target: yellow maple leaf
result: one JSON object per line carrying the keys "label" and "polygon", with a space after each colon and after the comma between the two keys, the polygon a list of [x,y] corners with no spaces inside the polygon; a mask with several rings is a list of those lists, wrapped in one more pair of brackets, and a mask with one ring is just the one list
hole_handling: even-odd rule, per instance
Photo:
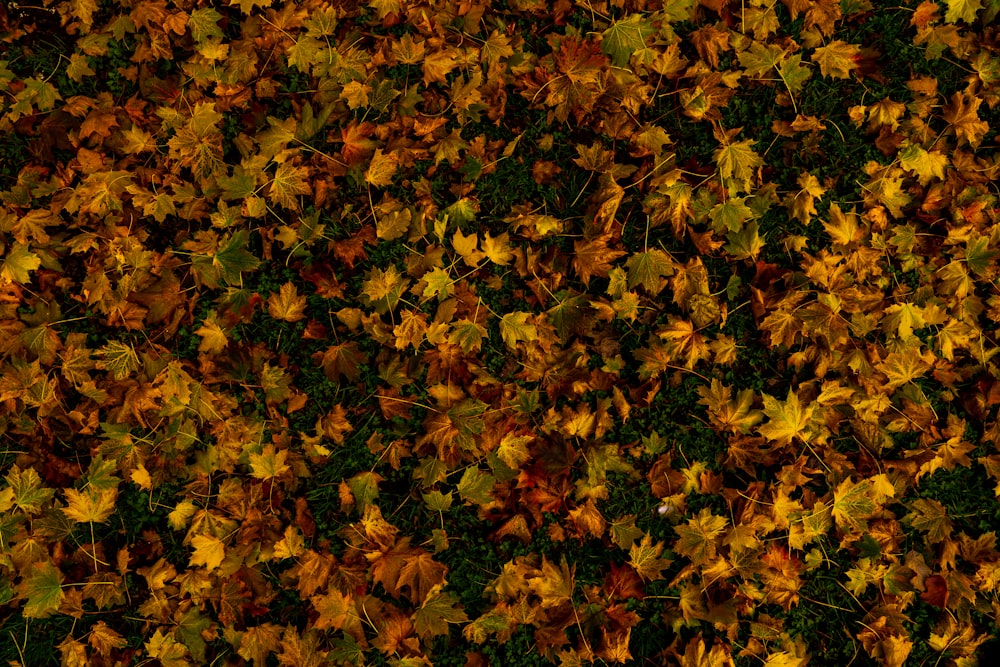
{"label": "yellow maple leaf", "polygon": [[296,322],[304,319],[304,312],[306,305],[306,297],[298,294],[297,287],[290,281],[280,287],[279,293],[272,293],[268,299],[268,313],[276,319],[289,322]]}
{"label": "yellow maple leaf", "polygon": [[271,479],[280,476],[287,471],[291,468],[285,463],[288,455],[287,450],[280,450],[276,451],[273,444],[267,444],[259,454],[249,453],[249,458],[253,477],[264,480]]}
{"label": "yellow maple leaf", "polygon": [[787,197],[784,203],[792,212],[795,217],[804,225],[808,225],[813,215],[817,213],[815,205],[815,200],[826,192],[826,188],[822,187],[816,177],[812,174],[806,172],[799,175],[797,183],[801,189]]}
{"label": "yellow maple leaf", "polygon": [[487,231],[483,244],[483,252],[488,259],[495,264],[503,266],[508,264],[514,258],[514,254],[511,250],[508,240],[508,234],[504,233],[494,239]]}
{"label": "yellow maple leaf", "polygon": [[728,524],[727,518],[713,515],[709,508],[703,508],[698,516],[689,519],[686,525],[678,525],[674,529],[679,537],[674,546],[674,552],[687,557],[696,565],[705,564],[715,558],[717,549],[716,540],[723,532]]}
{"label": "yellow maple leaf", "polygon": [[102,523],[108,519],[114,511],[118,493],[116,488],[97,489],[89,485],[82,491],[70,488],[65,490],[66,499],[68,504],[62,511],[71,519],[80,523]]}
{"label": "yellow maple leaf", "polygon": [[654,544],[652,539],[648,534],[643,536],[640,542],[632,545],[629,551],[630,564],[637,574],[646,581],[651,581],[663,579],[662,571],[668,568],[672,561],[660,557],[664,548],[664,544],[661,540]]}
{"label": "yellow maple leaf", "polygon": [[849,478],[844,480],[834,491],[834,501],[832,511],[833,516],[838,526],[846,530],[862,530],[867,526],[866,521],[877,509],[874,487],[870,480],[865,479],[856,484]]}
{"label": "yellow maple leaf", "polygon": [[460,230],[456,230],[452,238],[452,245],[455,250],[462,258],[466,265],[473,267],[477,266],[486,254],[478,250],[478,238],[476,234],[471,234],[467,236],[463,235]]}
{"label": "yellow maple leaf", "polygon": [[575,565],[570,567],[564,555],[558,567],[543,555],[540,575],[530,579],[529,584],[533,592],[540,597],[542,607],[547,609],[557,607],[572,600],[575,584]]}
{"label": "yellow maple leaf", "polygon": [[384,154],[381,149],[376,149],[368,168],[365,173],[365,181],[371,185],[378,187],[385,187],[391,184],[398,167],[398,156],[394,153]]}
{"label": "yellow maple leaf", "polygon": [[297,212],[300,208],[297,196],[311,194],[312,190],[308,182],[309,172],[308,167],[296,167],[286,162],[278,165],[268,191],[268,198],[271,202]]}
{"label": "yellow maple leaf", "polygon": [[791,442],[793,438],[797,437],[805,440],[808,434],[808,427],[814,410],[813,406],[802,406],[793,390],[789,389],[786,401],[783,402],[767,394],[763,394],[764,407],[763,412],[770,420],[758,428],[760,434],[783,445]]}
{"label": "yellow maple leaf", "polygon": [[529,321],[531,314],[527,312],[512,312],[504,315],[500,322],[500,331],[502,339],[509,348],[516,349],[518,341],[523,341],[528,342],[537,340],[538,336],[537,327]]}
{"label": "yellow maple leaf", "polygon": [[339,630],[346,627],[350,630],[360,626],[360,618],[357,614],[352,595],[345,595],[335,588],[331,588],[327,594],[310,597],[310,602],[319,614],[314,626],[320,630],[328,629]]}
{"label": "yellow maple leaf", "polygon": [[850,77],[850,72],[858,67],[855,59],[860,53],[860,48],[856,45],[850,44],[840,40],[836,40],[827,45],[816,49],[811,59],[819,65],[821,74],[826,77],[845,79]]}
{"label": "yellow maple leaf", "polygon": [[203,566],[209,571],[216,569],[222,562],[225,557],[225,545],[217,536],[203,534],[194,536],[191,541],[194,551],[190,559],[191,566]]}
{"label": "yellow maple leaf", "polygon": [[0,272],[0,286],[15,282],[23,284],[31,281],[29,273],[38,269],[41,263],[41,258],[29,250],[28,246],[16,243],[5,254]]}
{"label": "yellow maple leaf", "polygon": [[201,327],[194,332],[194,333],[202,338],[197,351],[212,354],[223,352],[228,345],[228,338],[225,331],[217,324],[216,315],[213,311],[203,322]]}
{"label": "yellow maple leaf", "polygon": [[731,187],[734,192],[749,191],[754,174],[754,170],[763,165],[763,158],[751,148],[756,142],[751,139],[735,142],[730,140],[742,127],[725,133],[723,145],[714,152],[713,157],[719,169],[719,174],[724,183]]}
{"label": "yellow maple leaf", "polygon": [[496,452],[497,457],[513,470],[517,470],[530,456],[527,446],[534,440],[533,436],[529,435],[518,435],[511,433],[507,433],[502,438]]}

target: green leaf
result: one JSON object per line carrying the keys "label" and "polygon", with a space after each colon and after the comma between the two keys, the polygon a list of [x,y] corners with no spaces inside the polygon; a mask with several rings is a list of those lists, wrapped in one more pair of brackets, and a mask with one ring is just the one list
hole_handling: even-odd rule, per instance
{"label": "green leaf", "polygon": [[754,41],[747,50],[739,53],[738,59],[747,76],[757,76],[769,73],[771,69],[782,63],[786,50],[775,44],[764,45]]}
{"label": "green leaf", "polygon": [[252,196],[256,194],[257,185],[255,177],[240,166],[235,166],[233,176],[220,176],[217,180],[218,184],[222,189],[221,199],[225,201],[230,201],[236,199],[244,199]]}
{"label": "green leaf", "polygon": [[726,252],[738,259],[755,259],[765,245],[759,234],[757,221],[751,220],[741,231],[728,233],[726,237],[728,242],[725,247]]}
{"label": "green leaf", "polygon": [[434,512],[446,512],[450,510],[453,502],[453,493],[442,494],[440,491],[434,490],[422,495],[423,500],[428,509]]}
{"label": "green leaf", "polygon": [[460,495],[465,501],[480,505],[485,505],[492,501],[491,493],[495,483],[495,476],[472,467],[470,467],[465,470],[457,488]]}
{"label": "green leaf", "polygon": [[359,512],[363,512],[379,497],[379,490],[378,485],[384,478],[377,473],[366,471],[354,475],[351,479],[347,480],[347,484],[350,489]]}
{"label": "green leaf", "polygon": [[626,265],[628,272],[628,286],[630,290],[641,284],[647,292],[652,295],[658,294],[663,288],[666,282],[662,279],[673,275],[674,269],[670,257],[663,250],[653,249],[645,252],[636,253],[627,260]]}
{"label": "green leaf", "polygon": [[213,625],[212,618],[202,615],[197,607],[191,607],[178,621],[177,631],[181,643],[186,646],[192,657],[199,663],[204,664],[207,644],[202,633],[209,630]]}
{"label": "green leaf", "polygon": [[812,71],[807,67],[801,64],[802,58],[801,54],[794,54],[786,59],[781,65],[779,69],[780,75],[790,92],[794,94],[801,91],[805,83],[812,76]]}
{"label": "green leaf", "polygon": [[638,14],[632,14],[622,21],[615,22],[606,30],[602,33],[601,50],[610,56],[614,65],[620,67],[628,66],[631,55],[636,51],[645,47],[645,39],[656,32],[652,25],[651,21],[645,19]]}
{"label": "green leaf", "polygon": [[224,33],[217,23],[223,18],[221,14],[212,8],[203,8],[191,12],[187,24],[191,31],[191,34],[196,43],[201,43],[213,38],[224,38]]}
{"label": "green leaf", "polygon": [[218,249],[213,258],[213,264],[219,271],[221,277],[227,284],[237,286],[242,284],[242,272],[247,272],[255,270],[259,267],[260,261],[252,254],[244,249],[249,240],[249,230],[238,230]]}
{"label": "green leaf", "polygon": [[460,607],[456,607],[458,599],[450,594],[440,591],[440,586],[434,586],[429,592],[426,599],[419,609],[414,613],[413,620],[414,628],[420,637],[425,638],[448,634],[448,624],[464,623],[469,620],[466,614]]}
{"label": "green leaf", "polygon": [[29,514],[39,514],[42,510],[42,506],[50,500],[54,494],[53,489],[43,487],[42,482],[38,474],[32,467],[23,471],[15,464],[5,478],[14,494],[14,502],[20,509]]}
{"label": "green leaf", "polygon": [[734,191],[749,191],[755,169],[763,165],[763,159],[751,148],[756,142],[750,139],[728,143],[715,151],[713,156],[719,169],[719,173],[725,184],[732,187]]}
{"label": "green leaf", "polygon": [[745,221],[754,215],[752,210],[744,204],[745,198],[731,198],[713,207],[708,215],[712,221],[712,229],[718,233],[727,231],[737,232],[741,230]]}
{"label": "green leaf", "polygon": [[518,341],[522,341],[529,342],[537,339],[538,335],[536,326],[528,322],[528,318],[532,315],[527,312],[512,312],[504,315],[500,323],[500,331],[502,338],[509,348],[515,349]]}
{"label": "green leaf", "polygon": [[449,336],[449,342],[460,347],[467,354],[481,349],[483,340],[487,335],[487,330],[482,325],[464,318],[454,324],[451,332]]}
{"label": "green leaf", "polygon": [[25,580],[21,585],[23,595],[27,596],[27,603],[21,614],[26,618],[45,618],[59,609],[64,596],[62,588],[63,575],[59,569],[49,561],[33,564],[30,571]]}
{"label": "green leaf", "polygon": [[985,276],[990,264],[1000,253],[996,250],[989,249],[989,237],[977,236],[967,240],[966,255],[966,262],[970,270],[974,273],[980,276]]}

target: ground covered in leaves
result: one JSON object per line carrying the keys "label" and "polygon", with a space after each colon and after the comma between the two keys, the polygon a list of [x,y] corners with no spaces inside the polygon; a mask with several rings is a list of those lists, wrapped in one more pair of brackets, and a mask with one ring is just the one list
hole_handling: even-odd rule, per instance
{"label": "ground covered in leaves", "polygon": [[22,665],[582,665],[969,665],[996,650],[1000,597],[1000,431],[996,320],[1000,319],[997,135],[1000,74],[999,0],[881,3],[864,0],[612,0],[379,0],[367,3],[318,0],[40,0],[0,11],[0,659]]}

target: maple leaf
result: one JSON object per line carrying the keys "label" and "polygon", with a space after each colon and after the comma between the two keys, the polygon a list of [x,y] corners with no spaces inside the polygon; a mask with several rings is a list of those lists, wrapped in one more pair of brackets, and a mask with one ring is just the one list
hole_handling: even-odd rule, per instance
{"label": "maple leaf", "polygon": [[518,470],[522,464],[530,458],[530,454],[527,445],[533,441],[535,437],[528,435],[516,435],[512,433],[508,433],[503,436],[497,449],[495,450],[497,457],[513,470]]}
{"label": "maple leaf", "polygon": [[225,557],[225,545],[219,538],[213,535],[201,534],[193,537],[191,541],[194,551],[191,556],[190,560],[191,566],[204,566],[208,572],[217,568],[221,564]]}
{"label": "maple leaf", "polygon": [[936,544],[950,537],[952,533],[952,523],[948,517],[947,508],[937,500],[926,498],[921,498],[909,503],[910,511],[902,520],[918,530],[926,534],[929,543]]}
{"label": "maple leaf", "polygon": [[458,599],[448,593],[441,591],[442,585],[432,586],[420,607],[413,613],[412,620],[414,629],[421,638],[427,639],[448,634],[448,624],[466,623],[469,619],[463,609],[457,605]]}
{"label": "maple leaf", "polygon": [[502,266],[507,265],[515,255],[510,249],[509,242],[509,236],[506,232],[495,238],[494,238],[487,232],[483,241],[482,250],[484,255],[493,263]]}
{"label": "maple leaf", "polygon": [[228,345],[228,338],[225,331],[220,327],[216,319],[216,314],[213,312],[203,320],[202,326],[193,332],[202,339],[198,347],[198,351],[213,354],[222,352]]}
{"label": "maple leaf", "polygon": [[381,148],[376,150],[365,173],[365,181],[371,185],[378,187],[385,187],[391,185],[399,163],[399,156],[395,153],[383,153]]}
{"label": "maple leaf", "polygon": [[486,505],[491,502],[492,498],[491,494],[497,479],[492,475],[473,467],[467,467],[456,488],[463,500],[479,505]]}
{"label": "maple leaf", "polygon": [[785,58],[786,50],[775,44],[763,44],[754,40],[745,51],[741,51],[737,56],[746,76],[759,76],[770,72],[772,68],[780,66]]}
{"label": "maple leaf", "polygon": [[804,440],[808,439],[808,428],[814,410],[814,406],[801,406],[797,395],[790,387],[786,400],[782,402],[767,394],[763,394],[764,407],[763,412],[770,420],[758,428],[758,432],[770,440],[774,440],[780,445],[787,445],[796,437]]}
{"label": "maple leaf", "polygon": [[989,129],[989,124],[978,117],[978,109],[983,101],[979,97],[971,96],[967,98],[965,94],[956,91],[952,96],[951,102],[946,106],[942,116],[954,132],[959,141],[959,146],[964,141],[974,148],[978,146]]}
{"label": "maple leaf", "polygon": [[410,588],[409,599],[415,604],[421,604],[426,600],[429,593],[434,587],[443,586],[448,567],[433,560],[433,555],[420,549],[418,552],[410,555],[402,567],[396,585],[395,590],[399,593],[404,586]]}
{"label": "maple leaf", "polygon": [[579,240],[574,242],[573,267],[579,277],[585,284],[589,284],[591,276],[608,277],[613,262],[627,253],[621,250],[608,249],[607,244],[611,239],[611,234],[604,234],[589,240]]}
{"label": "maple leaf", "polygon": [[478,238],[476,234],[471,234],[467,236],[463,235],[460,230],[457,229],[452,239],[452,245],[455,250],[467,265],[471,267],[478,266],[481,259],[485,257],[485,253],[478,250]]}
{"label": "maple leaf", "polygon": [[4,256],[3,263],[0,267],[0,285],[5,285],[14,282],[22,284],[29,283],[31,279],[29,274],[39,268],[42,259],[35,253],[30,251],[27,245],[15,243],[12,248],[8,249]]}
{"label": "maple leaf", "polygon": [[12,501],[19,509],[30,515],[41,513],[44,505],[54,496],[54,490],[43,486],[42,481],[36,470],[32,468],[22,469],[14,464],[5,477],[11,491]]}
{"label": "maple leaf", "polygon": [[88,643],[97,651],[99,655],[106,657],[114,650],[122,648],[128,644],[127,640],[103,621],[99,621],[90,628],[88,639]]}
{"label": "maple leaf", "polygon": [[516,349],[518,341],[530,342],[538,339],[538,334],[537,327],[529,321],[531,313],[517,311],[515,312],[507,313],[502,317],[499,325],[501,336],[507,346],[512,349]]}
{"label": "maple leaf", "polygon": [[816,198],[820,197],[827,191],[819,183],[818,179],[813,175],[807,172],[800,175],[797,182],[802,189],[786,198],[785,204],[792,212],[795,217],[804,225],[808,225],[813,215],[817,213],[815,202]]}
{"label": "maple leaf", "polygon": [[308,181],[309,173],[308,167],[296,167],[286,162],[278,165],[268,191],[268,197],[271,202],[282,206],[290,210],[296,211],[300,210],[297,195],[308,195],[313,193]]}
{"label": "maple leaf", "polygon": [[944,0],[947,6],[947,10],[945,14],[945,21],[948,23],[955,23],[958,21],[963,21],[970,24],[976,20],[976,14],[983,9],[982,0]]}
{"label": "maple leaf", "polygon": [[51,561],[46,560],[31,564],[24,579],[18,588],[22,595],[27,598],[27,602],[21,613],[26,618],[46,618],[59,609],[65,597],[62,587],[63,574]]}
{"label": "maple leaf", "polygon": [[80,523],[103,523],[114,513],[118,492],[116,488],[98,489],[90,486],[81,491],[74,489],[66,489],[65,494],[68,505],[61,510],[69,518]]}
{"label": "maple leaf", "polygon": [[745,198],[730,198],[712,207],[709,213],[713,230],[720,233],[726,231],[738,232],[744,227],[743,223],[754,216],[753,210],[744,204]]}
{"label": "maple leaf", "polygon": [[856,484],[850,478],[843,480],[834,491],[834,500],[832,512],[838,526],[851,532],[866,529],[866,521],[875,511],[877,507],[874,497],[875,493],[872,482],[866,479]]}
{"label": "maple leaf", "polygon": [[679,554],[687,557],[696,565],[703,565],[714,559],[716,555],[716,541],[728,524],[726,518],[713,515],[710,508],[703,508],[696,517],[689,519],[686,525],[675,526],[674,531],[678,534],[678,539],[674,545],[674,550]]}
{"label": "maple leaf", "polygon": [[256,270],[260,264],[260,260],[244,248],[249,243],[249,232],[245,230],[237,230],[225,241],[220,243],[218,249],[211,258],[212,266],[218,269],[220,277],[229,285],[242,285],[242,273]]}
{"label": "maple leaf", "polygon": [[159,661],[163,667],[190,667],[189,654],[187,647],[176,641],[170,634],[164,635],[161,630],[157,629],[151,638],[145,644],[146,651],[149,657]]}
{"label": "maple leaf", "polygon": [[362,364],[367,363],[367,357],[360,349],[357,342],[351,341],[328,347],[323,353],[318,352],[312,356],[322,367],[326,376],[333,381],[343,378],[351,382],[357,381],[360,377]]}
{"label": "maple leaf", "polygon": [[335,630],[344,629],[350,633],[361,628],[361,620],[356,611],[352,595],[345,595],[335,588],[331,588],[325,595],[317,595],[310,598],[310,602],[319,614],[314,627],[320,630],[330,629]]}
{"label": "maple leaf", "polygon": [[454,323],[448,339],[451,344],[458,346],[467,354],[481,349],[483,341],[488,335],[487,330],[481,325],[466,318],[464,318]]}
{"label": "maple leaf", "polygon": [[249,458],[252,476],[258,479],[266,480],[279,477],[291,468],[285,463],[288,453],[285,449],[275,451],[274,444],[269,444],[263,447],[262,451],[258,454],[253,453],[249,454]]}
{"label": "maple leaf", "polygon": [[390,211],[378,217],[376,224],[376,237],[387,241],[392,241],[400,238],[406,234],[413,220],[412,209],[408,208],[401,209],[403,210]]}
{"label": "maple leaf", "polygon": [[663,579],[662,571],[668,568],[672,561],[660,557],[664,548],[664,542],[654,544],[650,535],[643,535],[640,542],[631,546],[629,552],[630,564],[639,576],[646,581],[651,581]]}
{"label": "maple leaf", "polygon": [[373,306],[377,312],[381,313],[395,308],[409,284],[408,280],[401,275],[395,266],[389,266],[386,270],[376,266],[369,271],[366,279],[362,284],[362,300],[365,305]]}
{"label": "maple leaf", "polygon": [[840,40],[835,40],[828,45],[815,49],[811,59],[819,65],[821,74],[833,78],[845,79],[850,77],[850,72],[858,68],[858,59],[861,49],[856,45],[850,44]]}
{"label": "maple leaf", "polygon": [[569,602],[572,600],[575,587],[575,565],[571,567],[564,556],[557,567],[543,555],[539,576],[532,577],[528,582],[533,593],[541,597],[541,606],[545,609],[557,607]]}
{"label": "maple leaf", "polygon": [[763,416],[761,411],[752,409],[754,394],[750,389],[739,390],[735,401],[732,396],[732,388],[723,384],[718,379],[713,378],[710,385],[706,387],[702,385],[696,389],[701,397],[698,402],[708,408],[709,416],[714,426],[736,433],[748,434],[754,426],[759,423]]}
{"label": "maple leaf", "polygon": [[266,8],[272,5],[273,0],[229,0],[228,7],[239,6],[242,14],[246,15],[250,15],[256,7]]}
{"label": "maple leaf", "polygon": [[757,142],[751,139],[735,142],[730,140],[743,128],[737,128],[728,132],[723,137],[722,146],[714,151],[713,157],[718,167],[720,176],[725,184],[737,192],[750,190],[755,168],[763,166],[763,159],[751,147]]}
{"label": "maple leaf", "polygon": [[299,295],[295,284],[290,281],[281,286],[279,292],[270,294],[267,302],[269,314],[276,319],[288,322],[296,322],[303,319],[307,301],[305,295]]}
{"label": "maple leaf", "polygon": [[809,658],[805,657],[797,657],[792,653],[788,651],[779,651],[768,655],[764,663],[764,667],[803,667],[809,662]]}
{"label": "maple leaf", "polygon": [[914,348],[900,352],[893,352],[888,354],[884,360],[875,365],[876,369],[885,374],[887,381],[884,389],[889,392],[924,376],[932,367],[934,357],[933,352],[927,350],[922,353]]}
{"label": "maple leaf", "polygon": [[633,254],[625,263],[628,270],[628,286],[630,290],[640,284],[650,295],[658,294],[666,285],[664,278],[671,276],[674,272],[673,262],[663,250],[654,249]]}
{"label": "maple leaf", "polygon": [[379,497],[379,490],[378,486],[384,479],[380,474],[370,471],[358,472],[347,481],[347,485],[350,490],[358,509],[362,512],[366,512],[372,507],[374,502]]}
{"label": "maple leaf", "polygon": [[615,66],[622,67],[627,66],[632,54],[645,46],[645,39],[656,32],[651,21],[644,19],[639,13],[630,15],[622,21],[613,21],[611,26],[602,33],[601,50],[606,54],[610,55]]}

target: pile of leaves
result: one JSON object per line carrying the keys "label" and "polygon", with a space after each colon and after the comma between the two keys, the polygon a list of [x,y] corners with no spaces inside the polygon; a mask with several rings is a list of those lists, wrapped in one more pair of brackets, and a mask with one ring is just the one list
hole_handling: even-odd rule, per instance
{"label": "pile of leaves", "polygon": [[1000,319],[997,131],[1000,75],[999,0],[881,3],[865,0],[412,0],[232,0],[38,0],[37,6],[8,5],[0,19],[0,658],[22,665],[508,665],[620,663],[666,665],[973,664],[995,644],[1000,613],[1000,436],[996,322]]}

